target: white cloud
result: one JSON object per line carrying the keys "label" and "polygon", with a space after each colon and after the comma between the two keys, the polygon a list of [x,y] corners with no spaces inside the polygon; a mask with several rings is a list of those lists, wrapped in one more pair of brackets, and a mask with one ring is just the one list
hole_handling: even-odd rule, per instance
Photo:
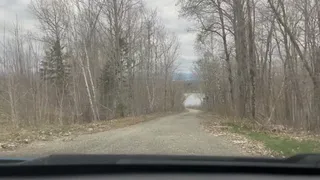
{"label": "white cloud", "polygon": [[[179,7],[175,6],[176,2],[175,0],[145,0],[147,7],[155,9],[156,8],[160,17],[161,17],[163,23],[168,31],[173,32],[177,35],[180,42],[180,56],[178,60],[177,64],[180,64],[179,69],[181,71],[191,71],[192,64],[197,58],[194,52],[193,48],[195,36],[195,33],[189,32],[186,30],[193,24],[185,19],[179,17]],[[30,0],[0,0],[0,35],[3,30],[3,25],[5,24],[12,25],[17,19],[24,29],[31,29],[35,28],[36,23],[28,9],[28,5],[30,2]]]}
{"label": "white cloud", "polygon": [[179,18],[179,7],[175,6],[176,2],[173,0],[147,0],[146,3],[148,7],[155,8],[159,11],[159,15],[161,18],[165,26],[170,32],[174,32],[177,35],[181,45],[180,48],[180,56],[177,63],[181,66],[179,66],[179,71],[191,71],[192,67],[193,67],[193,63],[197,58],[196,54],[194,52],[194,47],[195,33],[191,32],[188,32],[187,29],[192,25],[191,22],[190,22],[185,19]]}
{"label": "white cloud", "polygon": [[0,28],[1,26],[0,32],[3,33],[4,26],[10,27],[11,26],[18,21],[19,23],[23,28],[23,29],[30,30],[35,28],[35,25],[36,21],[31,14],[28,8],[28,6],[30,2],[30,0],[1,0],[0,5]]}

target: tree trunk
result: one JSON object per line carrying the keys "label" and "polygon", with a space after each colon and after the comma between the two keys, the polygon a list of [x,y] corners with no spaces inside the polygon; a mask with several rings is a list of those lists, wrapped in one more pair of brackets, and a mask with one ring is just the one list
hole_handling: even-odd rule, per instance
{"label": "tree trunk", "polygon": [[237,67],[238,81],[239,92],[238,99],[238,113],[241,118],[247,117],[246,116],[246,112],[247,90],[247,64],[246,60],[247,56],[247,49],[246,44],[247,46],[246,37],[246,29],[244,25],[245,21],[243,9],[243,0],[233,0],[233,4],[234,18],[235,16],[234,23],[235,34],[236,52]]}
{"label": "tree trunk", "polygon": [[251,89],[251,115],[254,120],[256,116],[256,108],[255,110],[256,103],[255,105],[256,97],[256,58],[255,54],[254,45],[255,44],[253,28],[252,23],[251,3],[250,1],[252,0],[247,0],[248,21],[248,36],[249,40],[248,45],[249,52],[250,66],[250,71]]}
{"label": "tree trunk", "polygon": [[229,90],[231,101],[231,105],[233,111],[235,106],[234,103],[234,94],[233,85],[232,70],[230,58],[230,54],[228,49],[227,40],[227,36],[225,28],[224,17],[223,12],[221,6],[221,1],[219,0],[217,0],[219,16],[220,21],[222,30],[222,35],[224,50],[225,55],[225,59],[227,66],[228,76],[229,86],[230,86],[229,88],[230,92]]}

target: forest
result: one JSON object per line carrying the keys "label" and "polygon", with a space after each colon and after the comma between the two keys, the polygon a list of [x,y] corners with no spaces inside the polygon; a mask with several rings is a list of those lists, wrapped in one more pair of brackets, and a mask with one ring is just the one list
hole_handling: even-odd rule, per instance
{"label": "forest", "polygon": [[142,0],[32,0],[28,8],[37,22],[36,27],[33,31],[22,29],[18,16],[16,21],[4,26],[1,41],[0,68],[0,120],[1,124],[12,124],[17,127],[36,126],[46,124],[55,124],[59,125],[92,122],[130,116],[136,116],[158,112],[179,111],[183,109],[182,103],[184,98],[183,91],[183,83],[173,82],[172,77],[177,68],[176,61],[179,54],[179,42],[177,36],[167,30],[158,15],[156,10],[148,8]]}
{"label": "forest", "polygon": [[316,0],[179,0],[180,16],[193,22],[194,26],[189,29],[197,33],[195,48],[200,58],[195,64],[195,71],[203,81],[202,90],[206,94],[205,103],[207,110],[228,116],[233,116],[243,119],[250,119],[261,125],[279,124],[291,128],[315,131],[320,130],[320,16],[320,2]]}

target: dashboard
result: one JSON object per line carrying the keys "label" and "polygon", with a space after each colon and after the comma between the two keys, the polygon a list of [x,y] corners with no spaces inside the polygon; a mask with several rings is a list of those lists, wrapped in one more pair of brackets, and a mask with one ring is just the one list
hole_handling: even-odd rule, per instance
{"label": "dashboard", "polygon": [[221,180],[293,180],[305,179],[310,180],[320,179],[320,155],[301,155],[283,159],[258,158],[216,157],[177,156],[165,156],[109,155],[56,155],[30,160],[2,160],[3,164],[0,163],[0,179],[63,179],[81,179],[85,180],[89,179],[98,180],[102,179],[119,180],[165,180],[169,179],[176,180],[210,180],[214,179]]}
{"label": "dashboard", "polygon": [[82,176],[78,175],[70,176],[57,176],[51,177],[46,176],[42,177],[37,176],[25,177],[11,177],[13,178],[8,177],[3,179],[11,180],[24,179],[46,179],[50,180],[55,179],[65,180],[70,179],[89,180],[100,180],[104,179],[113,180],[302,180],[300,179],[307,180],[316,180],[320,179],[320,176],[297,176],[275,175],[252,175],[230,174],[127,174],[123,175],[86,175]]}

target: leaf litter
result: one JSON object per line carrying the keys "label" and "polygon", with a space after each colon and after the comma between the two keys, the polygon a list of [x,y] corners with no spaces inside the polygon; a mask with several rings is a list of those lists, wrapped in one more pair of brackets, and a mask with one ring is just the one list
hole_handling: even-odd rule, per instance
{"label": "leaf litter", "polygon": [[173,113],[167,112],[169,113],[161,114],[159,113],[134,117],[127,117],[119,119],[106,120],[85,124],[77,124],[64,126],[50,125],[45,125],[40,127],[28,128],[19,128],[8,125],[0,127],[0,151],[13,151],[17,149],[32,143],[35,141],[53,141],[58,139],[64,141],[73,141],[74,138],[80,135],[86,134],[90,134],[107,131],[113,129],[121,128],[132,125],[140,123],[160,117],[166,115]]}
{"label": "leaf litter", "polygon": [[212,134],[213,136],[218,137],[220,136],[225,138],[226,140],[239,147],[240,147],[243,153],[248,154],[253,156],[257,156],[274,157],[273,155],[274,153],[270,150],[265,147],[263,143],[248,138],[243,135],[235,133],[229,131],[231,127],[229,126],[224,126],[223,119],[219,118],[219,116],[215,116],[210,114],[202,114],[198,116],[202,117],[201,118],[201,124],[205,131]]}

